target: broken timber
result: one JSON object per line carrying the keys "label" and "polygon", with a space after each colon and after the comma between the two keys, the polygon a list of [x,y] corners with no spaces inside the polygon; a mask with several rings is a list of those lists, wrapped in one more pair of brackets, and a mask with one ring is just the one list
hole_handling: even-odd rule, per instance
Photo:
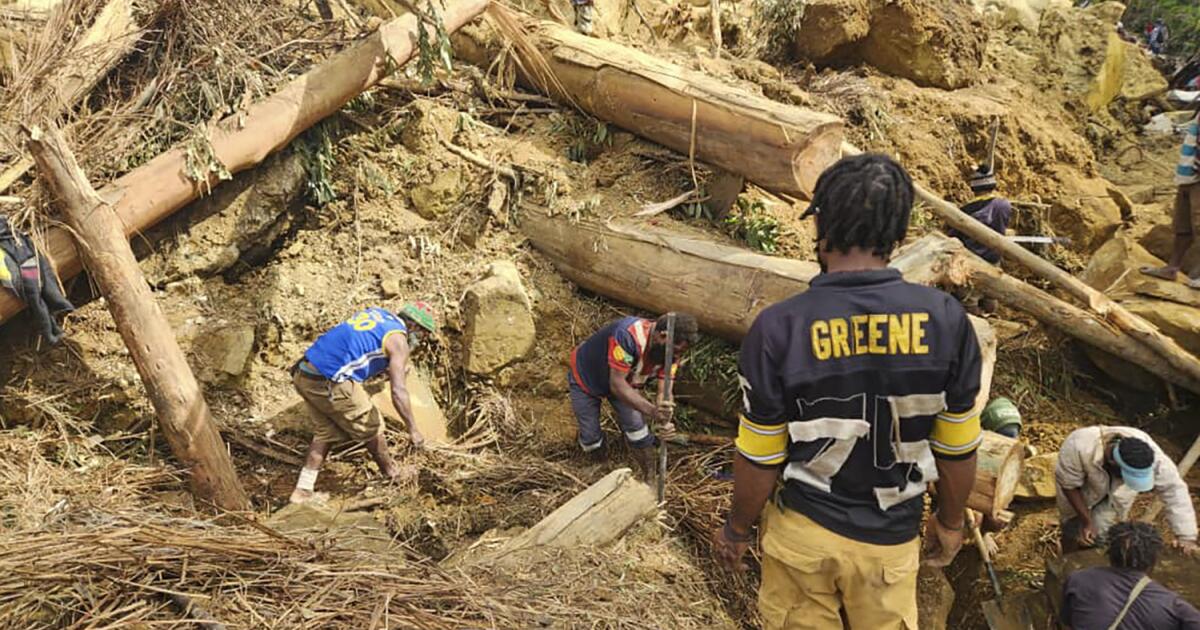
{"label": "broken timber", "polygon": [[193,494],[226,510],[249,509],[249,500],[238,480],[231,460],[194,376],[168,322],[156,303],[127,240],[118,217],[114,214],[108,201],[100,197],[89,183],[58,131],[52,128],[43,133],[36,128],[28,132],[28,148],[36,161],[44,182],[59,202],[67,223],[83,244],[81,248],[89,270],[107,301],[114,320],[156,411],[161,428],[176,458],[188,470]]}
{"label": "broken timber", "polygon": [[[232,174],[255,166],[272,153],[286,146],[293,138],[374,85],[413,56],[417,47],[417,17],[409,14],[385,23],[356,45],[334,56],[286,85],[272,96],[251,106],[244,112],[234,114],[213,127],[208,138],[212,154]],[[103,198],[112,200],[112,208],[127,237],[152,226],[193,200],[218,182],[215,173],[209,181],[197,182],[188,177],[186,147],[177,146],[119,178],[99,193]],[[45,250],[63,279],[76,275],[81,269],[79,255],[68,231],[53,227],[47,233]],[[488,0],[448,0],[442,17],[447,31],[453,32],[482,13],[489,4]],[[0,292],[0,323],[24,309],[24,304],[7,292]]]}
{"label": "broken timber", "polygon": [[635,479],[630,468],[621,468],[613,471],[556,509],[531,528],[506,542],[500,549],[501,554],[529,548],[546,546],[561,547],[592,547],[605,545],[617,539],[642,519],[653,512],[657,506],[653,490],[647,485]]}
{"label": "broken timber", "polygon": [[[512,47],[528,85],[558,100],[699,161],[745,176],[764,189],[800,198],[809,198],[819,174],[840,157],[843,129],[841,120],[831,115],[781,104],[621,44],[580,34],[558,24],[514,17],[512,12],[496,6],[488,13],[502,29],[527,32],[537,48],[519,45]],[[486,69],[495,58],[495,53],[466,35],[455,38],[456,53]]]}

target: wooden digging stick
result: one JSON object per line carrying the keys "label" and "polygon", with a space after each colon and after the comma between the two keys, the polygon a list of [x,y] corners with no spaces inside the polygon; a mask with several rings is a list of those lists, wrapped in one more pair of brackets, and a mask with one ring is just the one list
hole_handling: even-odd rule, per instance
{"label": "wooden digging stick", "polygon": [[[675,318],[675,314],[672,312],[667,314],[667,335],[665,353],[664,378],[659,397],[660,402],[673,402],[672,388],[673,384],[673,377]],[[658,463],[658,473],[656,481],[657,500],[661,503],[665,497],[665,486],[667,470],[667,445],[665,440],[659,440]]]}

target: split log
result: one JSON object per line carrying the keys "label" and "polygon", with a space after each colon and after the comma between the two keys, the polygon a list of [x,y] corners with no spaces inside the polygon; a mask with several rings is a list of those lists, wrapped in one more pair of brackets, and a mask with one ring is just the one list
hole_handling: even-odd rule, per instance
{"label": "split log", "polygon": [[[1159,356],[1181,377],[1193,385],[1182,385],[1196,393],[1200,392],[1194,385],[1200,382],[1200,359],[1183,348],[1148,322],[1132,313],[1100,291],[1096,290],[1071,274],[991,229],[968,215],[952,204],[914,183],[914,188],[917,198],[926,203],[950,226],[986,247],[998,252],[1006,259],[1014,260],[1083,303],[1098,316]],[[843,149],[845,154],[862,153],[855,147],[846,143]]]}
{"label": "split log", "polygon": [[192,491],[195,496],[228,510],[249,509],[249,501],[237,478],[231,460],[194,376],[168,322],[156,303],[142,274],[119,219],[110,206],[110,200],[102,199],[91,186],[58,131],[52,128],[44,133],[35,128],[28,133],[28,148],[36,161],[45,183],[59,201],[67,224],[82,242],[82,250],[88,268],[106,299],[114,320],[158,415],[159,423],[175,456],[189,471]]}
{"label": "split log", "polygon": [[1020,481],[1024,455],[1024,446],[1017,440],[989,431],[983,431],[983,441],[977,450],[977,462],[976,479],[968,498],[967,507],[994,518],[1010,505]]}
{"label": "split log", "polygon": [[[558,24],[521,18],[518,23],[506,9],[495,7],[488,12],[506,32],[523,31],[534,46],[515,46],[513,50],[525,72],[523,80],[535,89],[611,123],[693,158],[742,175],[765,189],[799,198],[809,198],[820,173],[840,157],[843,123],[834,116],[778,103],[632,48],[606,40],[585,36]],[[456,52],[477,65],[488,67],[495,58],[495,52],[466,35],[456,38]]]}
{"label": "split log", "polygon": [[[408,61],[417,50],[417,18],[410,14],[388,22],[354,46],[336,55],[289,83],[269,98],[252,105],[244,112],[233,114],[212,128],[207,139],[214,155],[229,173],[236,173],[255,166],[272,153],[284,147],[299,134],[330,114]],[[215,174],[207,181],[197,182],[189,177],[187,148],[177,146],[116,180],[102,191],[102,197],[114,199],[113,211],[124,228],[125,237],[147,229],[198,197],[219,182]],[[47,233],[45,250],[63,279],[80,272],[79,255],[67,230],[52,228]],[[489,4],[489,0],[450,0],[442,16],[447,32],[455,31],[480,14]],[[21,302],[6,292],[0,292],[0,323],[25,308]]]}
{"label": "split log", "polygon": [[593,547],[605,545],[617,539],[646,516],[654,512],[657,506],[653,490],[647,485],[635,479],[630,468],[621,468],[613,471],[565,503],[528,530],[508,541],[501,547],[500,554],[510,553],[518,550],[544,546],[563,547]]}

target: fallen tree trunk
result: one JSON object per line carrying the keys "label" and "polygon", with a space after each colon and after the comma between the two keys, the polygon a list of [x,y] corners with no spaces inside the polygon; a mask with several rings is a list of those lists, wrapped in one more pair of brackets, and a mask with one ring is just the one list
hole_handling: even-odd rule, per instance
{"label": "fallen tree trunk", "polygon": [[[517,45],[512,49],[524,70],[524,80],[533,88],[609,122],[693,158],[742,175],[769,191],[809,199],[819,173],[839,158],[844,129],[840,120],[830,115],[781,104],[618,43],[582,35],[560,25],[527,19],[514,20],[509,12],[497,6],[489,12],[504,31],[525,31],[536,47]],[[465,35],[456,39],[456,52],[477,65],[488,67],[495,58],[495,51]]]}
{"label": "fallen tree trunk", "polygon": [[83,244],[82,250],[89,270],[105,298],[114,320],[156,411],[161,428],[175,456],[189,472],[192,491],[197,497],[228,510],[244,510],[250,507],[249,500],[237,478],[231,460],[194,376],[168,322],[156,303],[124,233],[119,219],[91,186],[58,132],[52,128],[44,133],[36,129],[29,133],[28,147],[37,162],[44,182],[61,205],[66,222]]}
{"label": "fallen tree trunk", "polygon": [[[417,49],[417,17],[409,14],[386,23],[365,39],[290,82],[272,96],[249,107],[246,111],[232,115],[213,127],[208,139],[213,156],[232,174],[256,165],[272,153],[284,147],[299,134],[330,114],[409,60]],[[188,176],[188,148],[180,146],[172,149],[116,180],[100,193],[105,199],[115,199],[113,210],[124,228],[125,236],[147,229],[198,197],[219,182],[215,174],[207,181],[198,182]],[[80,272],[80,258],[66,229],[53,228],[48,231],[44,251],[51,259],[61,278],[73,276]],[[442,16],[447,31],[454,31],[480,14],[489,4],[489,0],[450,0]],[[23,304],[7,292],[0,292],[0,323],[25,308]]]}
{"label": "fallen tree trunk", "polygon": [[[1130,338],[1159,356],[1180,376],[1193,385],[1179,384],[1198,394],[1195,384],[1200,382],[1200,359],[1183,348],[1148,322],[1130,312],[1115,301],[1071,274],[991,229],[963,212],[956,206],[926,190],[918,184],[914,184],[915,196],[928,205],[951,227],[1007,258],[1017,262],[1079,300],[1103,320],[1117,327]],[[846,143],[843,151],[847,154],[862,153],[855,147]]]}

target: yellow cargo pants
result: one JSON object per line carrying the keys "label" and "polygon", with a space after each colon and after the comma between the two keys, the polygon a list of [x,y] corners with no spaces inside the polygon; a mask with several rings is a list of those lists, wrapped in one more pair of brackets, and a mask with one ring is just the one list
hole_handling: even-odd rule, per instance
{"label": "yellow cargo pants", "polygon": [[920,539],[898,545],[874,545],[846,538],[824,528],[802,514],[771,504],[764,510],[762,576],[758,603],[765,630],[829,630],[843,627],[842,612],[852,630],[916,630],[918,615],[916,592],[919,564]]}

